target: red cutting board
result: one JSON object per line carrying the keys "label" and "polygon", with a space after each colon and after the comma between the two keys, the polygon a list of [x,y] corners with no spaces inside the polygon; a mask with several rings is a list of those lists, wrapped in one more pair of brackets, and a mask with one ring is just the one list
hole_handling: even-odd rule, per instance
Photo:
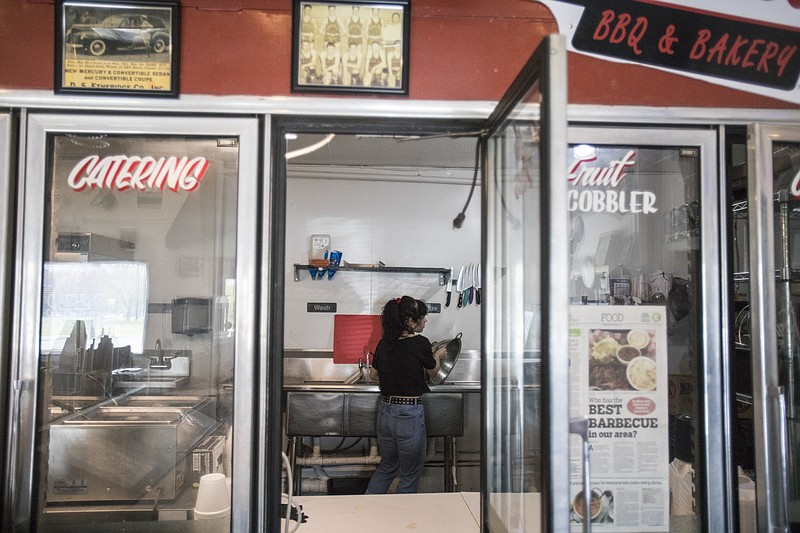
{"label": "red cutting board", "polygon": [[344,364],[358,364],[360,358],[366,363],[365,357],[367,352],[374,354],[377,345],[382,335],[381,315],[357,315],[335,314],[334,319],[334,333],[333,362]]}

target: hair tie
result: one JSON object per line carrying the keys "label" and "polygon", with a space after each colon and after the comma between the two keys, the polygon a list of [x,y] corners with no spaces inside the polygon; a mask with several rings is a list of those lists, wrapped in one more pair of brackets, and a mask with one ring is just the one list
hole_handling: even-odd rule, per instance
{"label": "hair tie", "polygon": [[399,305],[400,305],[402,299],[401,297],[397,297],[395,300],[396,304]]}

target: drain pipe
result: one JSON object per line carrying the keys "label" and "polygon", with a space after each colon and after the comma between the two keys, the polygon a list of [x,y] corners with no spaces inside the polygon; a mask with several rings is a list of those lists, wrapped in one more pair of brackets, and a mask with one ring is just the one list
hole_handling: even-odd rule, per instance
{"label": "drain pipe", "polygon": [[[378,454],[377,442],[370,438],[370,450],[368,455],[364,456],[348,456],[326,457],[322,456],[320,449],[319,440],[315,437],[313,447],[313,451],[311,457],[297,457],[296,463],[303,466],[324,465],[376,465],[380,463],[380,457]],[[435,438],[428,438],[426,446],[426,462],[431,461],[436,452]]]}
{"label": "drain pipe", "polygon": [[435,438],[427,438],[427,442],[426,446],[427,448],[426,459],[426,463],[432,460],[435,454],[436,450],[436,445]]}
{"label": "drain pipe", "polygon": [[377,452],[377,443],[373,444],[370,438],[371,445],[369,455],[365,456],[348,456],[326,457],[321,455],[320,438],[313,438],[313,451],[311,457],[297,457],[296,463],[303,466],[318,465],[367,465],[378,464],[380,461],[380,457]]}
{"label": "drain pipe", "polygon": [[[368,455],[364,456],[338,457],[323,457],[321,453],[320,438],[313,438],[312,457],[297,457],[296,464],[306,466],[313,466],[314,477],[301,479],[301,489],[303,493],[327,494],[329,478],[322,465],[376,465],[380,463],[380,458],[376,439],[369,438],[370,449]],[[436,438],[428,438],[426,445],[426,462],[431,461],[436,453]]]}
{"label": "drain pipe", "polygon": [[329,477],[321,466],[316,465],[313,467],[314,473],[314,477],[308,478],[303,478],[301,481],[301,486],[303,493],[319,493],[324,494],[328,492],[328,483]]}

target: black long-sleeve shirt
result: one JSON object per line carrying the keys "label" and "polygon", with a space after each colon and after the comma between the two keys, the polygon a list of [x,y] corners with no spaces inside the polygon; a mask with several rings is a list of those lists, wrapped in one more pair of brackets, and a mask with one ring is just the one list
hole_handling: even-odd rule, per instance
{"label": "black long-sleeve shirt", "polygon": [[427,384],[425,369],[433,369],[436,365],[430,341],[426,337],[419,335],[399,339],[392,345],[382,338],[377,345],[372,365],[378,371],[380,390],[383,395],[390,396],[420,396],[430,390]]}

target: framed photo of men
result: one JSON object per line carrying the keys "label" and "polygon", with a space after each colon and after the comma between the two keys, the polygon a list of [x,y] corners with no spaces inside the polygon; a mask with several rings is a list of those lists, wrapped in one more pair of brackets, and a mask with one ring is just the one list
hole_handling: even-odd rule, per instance
{"label": "framed photo of men", "polygon": [[410,14],[410,0],[388,1],[377,0],[367,1],[315,1],[293,0],[292,51],[292,79],[291,88],[293,92],[315,92],[372,93],[408,95],[408,69]]}

